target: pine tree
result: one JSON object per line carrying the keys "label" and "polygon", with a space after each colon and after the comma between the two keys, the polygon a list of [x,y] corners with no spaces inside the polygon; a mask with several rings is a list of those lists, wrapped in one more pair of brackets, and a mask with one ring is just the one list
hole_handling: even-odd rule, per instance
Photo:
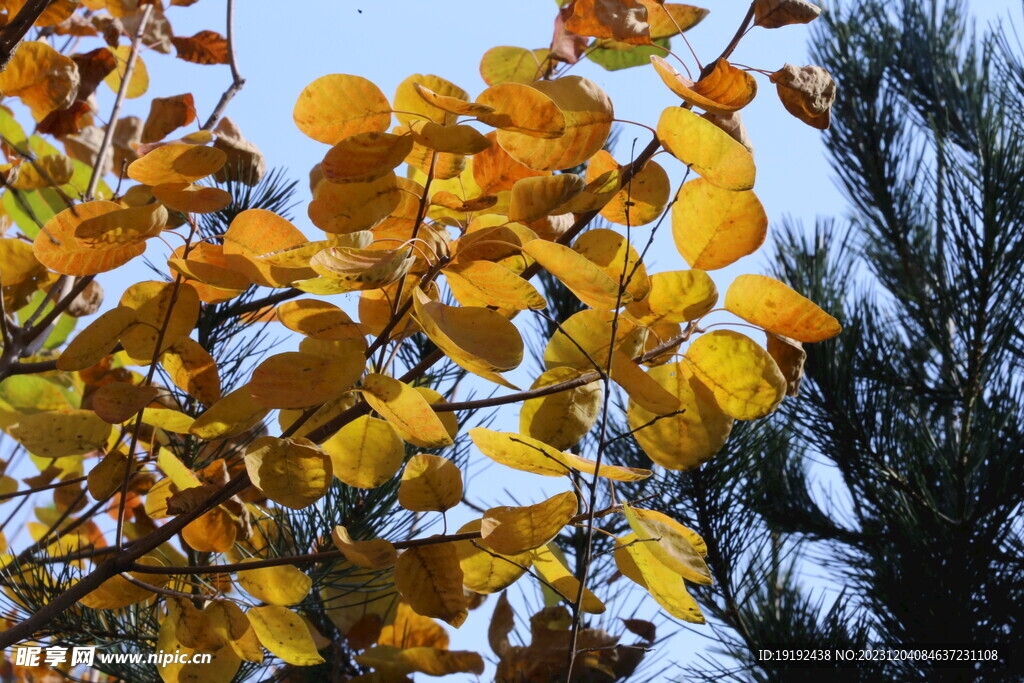
{"label": "pine tree", "polygon": [[888,661],[843,669],[844,680],[1020,680],[1024,639],[1024,539],[1021,522],[1024,499],[1024,338],[1020,332],[1019,303],[1024,295],[1024,107],[1024,67],[1020,45],[999,26],[977,33],[962,1],[932,2],[868,0],[832,13],[815,29],[812,58],[833,74],[840,89],[825,147],[851,207],[844,223],[821,222],[813,231],[789,223],[774,231],[774,275],[821,304],[845,324],[841,336],[808,350],[800,396],[786,402],[769,425],[750,425],[708,466],[667,483],[666,492],[705,535],[718,584],[699,596],[719,624],[721,658],[710,658],[690,673],[717,680],[820,680],[822,668],[789,668],[757,661],[757,648],[968,648],[998,651],[1001,662]]}

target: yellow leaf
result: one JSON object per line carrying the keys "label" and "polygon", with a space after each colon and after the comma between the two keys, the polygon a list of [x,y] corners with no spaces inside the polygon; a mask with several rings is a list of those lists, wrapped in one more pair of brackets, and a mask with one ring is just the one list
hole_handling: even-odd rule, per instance
{"label": "yellow leaf", "polygon": [[321,166],[325,179],[334,182],[367,182],[386,175],[402,162],[411,151],[414,141],[411,135],[400,136],[382,132],[364,132],[344,138],[327,152]]}
{"label": "yellow leaf", "polygon": [[149,204],[108,212],[85,220],[74,229],[74,234],[79,244],[90,248],[107,249],[122,245],[132,244],[159,234],[168,223],[168,215],[166,210],[161,204]]}
{"label": "yellow leaf", "polygon": [[[560,450],[568,449],[577,444],[590,430],[599,418],[604,386],[598,379],[587,384],[544,396],[527,399],[522,406],[519,425],[520,432]],[[545,372],[530,386],[534,389],[573,380],[583,375],[585,371],[567,367],[555,367]]]}
{"label": "yellow leaf", "polygon": [[597,310],[610,310],[629,303],[633,300],[628,291],[620,291],[619,281],[611,278],[599,267],[569,247],[544,240],[537,239],[529,242],[524,246],[524,251],[564,284],[578,298],[585,304]]}
{"label": "yellow leaf", "polygon": [[204,607],[203,612],[207,614],[211,629],[218,636],[243,660],[260,663],[263,659],[263,649],[250,623],[246,618],[244,612],[234,603],[227,600],[212,600]]}
{"label": "yellow leaf", "polygon": [[[471,591],[481,594],[489,594],[499,592],[516,582],[528,569],[532,562],[530,551],[512,556],[504,556],[485,548],[477,541],[465,540],[454,542],[463,574],[464,586]],[[483,521],[479,519],[469,522],[457,530],[459,534],[480,531]]]}
{"label": "yellow leaf", "polygon": [[33,245],[33,252],[40,263],[59,273],[78,276],[95,274],[112,270],[128,262],[146,250],[145,240],[131,241],[125,244],[115,243],[93,247],[83,243],[75,236],[76,229],[86,221],[113,212],[118,212],[123,208],[118,204],[107,201],[95,201],[83,203],[62,211],[48,221],[36,236]]}
{"label": "yellow leaf", "polygon": [[610,229],[596,228],[583,233],[573,245],[573,249],[599,268],[616,283],[624,281],[626,292],[636,301],[644,299],[650,291],[650,281],[644,265],[635,249],[624,236]]}
{"label": "yellow leaf", "polygon": [[504,266],[489,261],[477,260],[457,261],[443,269],[453,295],[463,306],[491,306],[509,310],[546,309],[547,302],[534,286]]}
{"label": "yellow leaf", "polygon": [[508,217],[510,221],[527,223],[538,220],[557,211],[561,206],[583,191],[585,183],[577,174],[567,173],[548,176],[529,177],[518,180],[512,188]]}
{"label": "yellow leaf", "polygon": [[346,313],[336,306],[325,301],[310,299],[302,299],[286,302],[277,308],[277,317],[287,328],[313,338],[331,341],[363,338],[366,333],[362,326],[354,322]]}
{"label": "yellow leaf", "polygon": [[403,197],[395,173],[390,171],[370,181],[339,183],[324,181],[314,185],[313,199],[308,208],[309,219],[320,229],[333,234],[345,234],[370,229],[384,220],[399,207]]}
{"label": "yellow leaf", "polygon": [[631,401],[628,410],[628,423],[641,447],[650,458],[667,469],[676,470],[692,469],[711,458],[724,444],[732,428],[733,420],[720,409],[711,391],[696,378],[686,363],[674,363],[651,368],[649,376],[678,397],[682,413],[653,421],[657,416]]}
{"label": "yellow leaf", "polygon": [[188,434],[194,422],[193,418],[183,412],[150,405],[142,415],[141,423],[156,427],[165,431],[180,434]]}
{"label": "yellow leaf", "polygon": [[220,506],[205,513],[187,525],[182,531],[182,538],[192,549],[201,552],[225,553],[233,549],[236,540],[238,531],[235,521],[227,511]]}
{"label": "yellow leaf", "polygon": [[301,352],[286,352],[266,358],[254,371],[249,385],[252,397],[267,408],[305,408],[335,398],[353,386],[362,373],[364,361],[361,353],[342,358],[334,358]]}
{"label": "yellow leaf", "polygon": [[[620,189],[615,185],[616,192],[600,210],[601,216],[612,223],[631,226],[647,225],[657,219],[666,207],[671,193],[670,181],[664,169],[657,162],[649,161]],[[619,180],[618,174],[619,166],[607,151],[601,149],[588,163],[586,179],[588,183],[594,182],[604,173],[610,170],[615,170],[615,182]]]}
{"label": "yellow leaf", "polygon": [[[533,567],[547,583],[551,585],[568,603],[574,603],[579,591],[580,583],[576,577],[572,575],[562,562],[551,549],[551,545],[545,545],[530,551],[533,562]],[[589,588],[584,587],[583,594],[583,599],[580,606],[583,611],[592,614],[601,614],[606,611],[606,607]]]}
{"label": "yellow leaf", "polygon": [[381,569],[393,566],[397,559],[397,552],[391,543],[383,539],[375,539],[367,541],[357,541],[352,539],[347,529],[343,526],[336,526],[332,534],[332,538],[336,546],[349,562],[360,567],[372,569]]}
{"label": "yellow leaf", "polygon": [[221,150],[206,146],[175,143],[155,148],[128,166],[127,175],[132,179],[145,185],[154,186],[165,184],[181,183],[190,184],[217,172],[226,162],[226,154]]}
{"label": "yellow leaf", "polygon": [[413,292],[414,314],[423,331],[451,360],[467,370],[484,378],[512,389],[517,388],[497,373],[514,369],[521,363],[523,355],[523,342],[518,329],[498,312],[481,307],[453,307],[431,300],[418,288]]}
{"label": "yellow leaf", "polygon": [[200,310],[200,302],[197,291],[189,284],[181,282],[175,283],[151,281],[134,284],[127,289],[120,300],[120,305],[135,309],[136,323],[121,334],[120,339],[129,357],[139,364],[148,365],[170,348],[189,335],[197,323]]}
{"label": "yellow leaf", "polygon": [[772,333],[792,338],[801,342],[819,342],[835,336],[841,331],[841,326],[835,318],[825,312],[814,303],[785,284],[773,278],[759,275],[741,275],[735,279],[726,293],[725,308],[739,317]]}
{"label": "yellow leaf", "polygon": [[535,87],[517,83],[507,82],[486,88],[477,99],[478,103],[491,108],[494,112],[477,115],[481,121],[503,131],[539,138],[549,139],[561,137],[566,132],[566,118],[553,99]]}
{"label": "yellow leaf", "polygon": [[672,211],[672,230],[677,249],[691,267],[706,270],[713,270],[724,267],[757,250],[763,242],[767,233],[768,219],[763,206],[752,191],[733,191],[720,188],[702,178],[696,178],[681,187]]}
{"label": "yellow leaf", "polygon": [[416,143],[440,153],[463,155],[475,155],[492,145],[491,141],[472,127],[465,125],[443,125],[429,121],[421,121],[410,122],[409,127],[413,134]]}
{"label": "yellow leaf", "polygon": [[[561,324],[561,329],[553,334],[544,351],[544,363],[548,369],[563,366],[589,371],[606,368],[616,313],[612,311],[585,310],[574,314]],[[620,318],[615,329],[615,348],[630,357],[634,357],[642,346],[645,332],[642,328],[638,328],[627,320]]]}
{"label": "yellow leaf", "polygon": [[[113,92],[117,93],[121,86],[122,81],[127,71],[127,63],[132,49],[131,45],[122,45],[107,48],[116,60],[116,67],[103,79]],[[147,68],[142,58],[136,55],[135,63],[125,93],[126,99],[132,99],[140,97],[145,94],[149,87],[149,77]]]}
{"label": "yellow leaf", "polygon": [[215,360],[198,342],[186,337],[182,339],[161,355],[160,362],[173,384],[205,405],[211,405],[221,398],[220,380]]}
{"label": "yellow leaf", "polygon": [[481,530],[481,539],[484,545],[500,554],[513,555],[542,546],[551,541],[577,513],[579,503],[576,494],[570,491],[555,496],[543,502],[529,506],[518,507],[502,506],[489,509],[484,515]]}
{"label": "yellow leaf", "polygon": [[17,96],[30,110],[35,121],[41,121],[52,112],[65,109],[72,104],[78,93],[80,81],[79,71],[74,61],[58,52],[43,41],[23,41],[0,74],[0,90],[5,96]]}
{"label": "yellow leaf", "polygon": [[362,415],[343,427],[323,445],[324,450],[331,456],[335,476],[349,486],[366,489],[376,488],[390,479],[401,467],[405,452],[404,444],[392,425],[384,420]]}
{"label": "yellow leaf", "polygon": [[425,398],[411,387],[400,381],[378,373],[370,373],[364,378],[360,388],[364,398],[370,407],[392,424],[405,441],[421,448],[438,448],[453,444],[452,440],[444,426]]}
{"label": "yellow leaf", "polygon": [[58,369],[67,371],[82,370],[91,367],[102,360],[116,345],[119,337],[125,329],[136,321],[136,310],[126,306],[118,306],[102,314],[81,331],[62,352],[56,363]]}
{"label": "yellow leaf", "polygon": [[760,418],[772,412],[783,399],[787,386],[786,381],[772,357],[766,351],[745,335],[727,330],[716,330],[699,336],[687,350],[686,360],[696,378],[711,390],[718,405],[724,413],[736,419],[747,420]]}
{"label": "yellow leaf", "polygon": [[417,614],[441,619],[457,628],[464,622],[468,614],[466,597],[463,591],[463,577],[457,554],[453,543],[438,543],[410,548],[400,555],[395,566],[395,585],[402,596]]}
{"label": "yellow leaf", "polygon": [[306,625],[298,615],[284,607],[276,605],[249,608],[246,615],[261,644],[273,654],[288,663],[298,666],[311,666],[323,664],[325,660],[317,653],[312,637]]}
{"label": "yellow leaf", "polygon": [[354,75],[332,74],[317,79],[301,92],[293,112],[294,121],[302,132],[317,141],[333,145],[350,136],[367,132],[385,132],[389,126],[391,118],[391,106],[379,88],[367,79]]}
{"label": "yellow leaf", "polygon": [[33,455],[43,458],[59,458],[72,455],[78,455],[103,448],[112,429],[111,425],[89,410],[43,411],[29,415],[22,415],[17,418],[17,424],[7,428],[6,432]]}
{"label": "yellow leaf", "polygon": [[240,570],[237,574],[238,581],[242,588],[252,596],[268,604],[286,606],[298,604],[307,596],[312,586],[312,580],[305,574],[292,565],[280,565],[246,570]]}
{"label": "yellow leaf", "polygon": [[751,189],[754,185],[756,171],[751,153],[742,145],[713,123],[682,107],[669,107],[663,111],[657,128],[659,140],[672,155],[690,167],[710,183],[725,190],[743,191]]}
{"label": "yellow leaf", "polygon": [[631,400],[646,410],[659,415],[666,415],[680,409],[680,403],[678,398],[664,388],[638,365],[620,351],[615,351],[612,356],[611,370],[610,374],[612,379],[625,390]]}
{"label": "yellow leaf", "polygon": [[107,453],[99,463],[88,472],[87,488],[90,494],[95,500],[104,500],[120,489],[129,464],[129,460],[126,454],[120,450],[115,450]]}
{"label": "yellow leaf", "polygon": [[446,125],[455,123],[457,116],[440,108],[423,99],[416,89],[417,85],[424,86],[436,94],[461,100],[468,100],[468,93],[452,83],[444,79],[434,75],[413,74],[401,82],[396,90],[394,101],[394,108],[396,112],[396,117],[404,126],[423,118],[439,124]]}
{"label": "yellow leaf", "polygon": [[303,242],[294,246],[270,252],[257,257],[258,261],[267,265],[285,268],[307,268],[312,257],[325,249],[336,246],[363,249],[370,245],[374,238],[374,234],[369,231],[358,231],[351,233],[333,236],[329,239],[309,242]]}
{"label": "yellow leaf", "polygon": [[652,40],[670,37],[689,30],[698,24],[709,12],[705,9],[683,4],[663,3],[659,0],[637,0],[648,9],[648,20]]}
{"label": "yellow leaf", "polygon": [[337,283],[349,291],[353,291],[379,288],[403,279],[415,262],[415,254],[411,246],[405,246],[392,250],[367,250],[344,247],[331,247],[320,252],[311,259],[310,264],[316,273]]}
{"label": "yellow leaf", "polygon": [[399,504],[406,509],[413,511],[436,511],[443,512],[461,503],[463,492],[462,473],[456,465],[446,458],[430,454],[420,453],[413,457],[406,463],[398,493]]}
{"label": "yellow leaf", "polygon": [[602,463],[598,472],[596,461],[570,453],[564,453],[563,456],[567,465],[573,469],[584,473],[603,477],[611,480],[627,482],[637,481],[649,478],[652,474],[651,470]]}
{"label": "yellow leaf", "polygon": [[695,600],[690,596],[680,575],[664,564],[655,555],[651,548],[653,541],[635,542],[625,548],[643,579],[648,592],[670,615],[691,623],[704,624],[705,620]]}
{"label": "yellow leaf", "polygon": [[562,452],[536,439],[522,435],[498,432],[482,427],[476,427],[469,431],[470,437],[483,454],[499,463],[512,468],[546,476],[565,476],[570,469],[564,460]]}
{"label": "yellow leaf", "polygon": [[256,425],[268,414],[269,410],[253,398],[248,385],[243,385],[220,399],[198,417],[189,429],[189,433],[205,440],[225,439],[244,433]]}
{"label": "yellow leaf", "polygon": [[536,82],[532,86],[553,100],[561,111],[565,120],[565,134],[555,139],[546,140],[519,132],[498,130],[497,140],[503,149],[516,161],[535,170],[557,170],[570,168],[584,162],[601,149],[607,139],[614,114],[611,100],[595,83],[578,76],[567,76],[553,80]]}
{"label": "yellow leaf", "polygon": [[649,541],[646,545],[656,559],[686,580],[703,585],[711,585],[713,580],[710,572],[700,553],[690,540],[690,535],[681,533],[677,528],[682,525],[670,525],[651,517],[640,517],[629,504],[623,504],[623,512],[629,524],[639,539]]}
{"label": "yellow leaf", "polygon": [[650,279],[651,286],[649,294],[645,300],[628,304],[626,312],[635,322],[646,327],[661,323],[675,323],[688,322],[700,318],[713,309],[718,300],[718,291],[712,279],[703,270],[691,270],[687,271],[668,271],[654,274]]}
{"label": "yellow leaf", "polygon": [[271,500],[292,509],[304,509],[325,495],[332,479],[333,469],[330,456],[308,439],[299,437],[289,438],[261,437],[249,444],[245,454],[245,465],[252,483]]}
{"label": "yellow leaf", "polygon": [[413,89],[426,103],[440,110],[459,116],[475,116],[493,112],[493,108],[480,104],[470,103],[463,97],[439,94],[417,82],[413,82]]}
{"label": "yellow leaf", "polygon": [[695,83],[685,77],[662,57],[653,54],[650,59],[656,71],[669,89],[689,104],[716,114],[729,114],[743,108],[753,100],[757,92],[757,84],[752,75],[733,66],[725,59],[718,59],[707,73]]}
{"label": "yellow leaf", "polygon": [[377,641],[379,645],[391,646],[401,648],[425,647],[446,650],[449,645],[449,638],[445,629],[432,619],[417,614],[404,601],[399,603],[395,615],[394,622],[383,627]]}
{"label": "yellow leaf", "polygon": [[73,163],[71,159],[62,155],[55,154],[43,156],[33,160],[26,160],[19,164],[12,167],[7,173],[6,183],[9,188],[20,190],[32,190],[55,186],[63,185],[69,182],[74,171]]}

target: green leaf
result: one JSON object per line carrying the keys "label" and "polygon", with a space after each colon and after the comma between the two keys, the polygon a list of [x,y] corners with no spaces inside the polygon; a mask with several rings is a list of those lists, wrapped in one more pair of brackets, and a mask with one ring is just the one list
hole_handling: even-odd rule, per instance
{"label": "green leaf", "polygon": [[670,45],[670,39],[664,38],[653,41],[655,46],[635,46],[606,39],[597,41],[596,47],[588,52],[587,57],[592,61],[610,71],[618,70],[650,64],[650,55],[665,56]]}

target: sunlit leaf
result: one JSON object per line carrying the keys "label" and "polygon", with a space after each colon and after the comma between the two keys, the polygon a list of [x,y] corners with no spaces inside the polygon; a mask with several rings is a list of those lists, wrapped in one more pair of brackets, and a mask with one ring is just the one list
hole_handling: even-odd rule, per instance
{"label": "sunlit leaf", "polygon": [[273,654],[288,663],[298,666],[312,666],[324,663],[324,659],[317,653],[312,637],[306,625],[298,615],[284,607],[276,605],[270,605],[259,607],[252,607],[245,613],[261,644]]}
{"label": "sunlit leaf", "polygon": [[775,362],[766,351],[745,335],[728,330],[715,330],[699,336],[687,350],[686,361],[696,377],[711,390],[721,410],[733,418],[742,420],[757,419],[771,413],[783,399],[787,387],[785,379]]}
{"label": "sunlit leaf", "polygon": [[332,437],[323,444],[323,448],[332,458],[334,475],[345,484],[358,488],[371,489],[379,486],[393,477],[401,467],[405,453],[404,444],[393,426],[384,420],[367,416],[361,416],[344,426]]}
{"label": "sunlit leaf", "polygon": [[757,250],[764,241],[767,232],[768,218],[761,203],[752,191],[733,191],[719,188],[701,177],[685,183],[680,189],[672,213],[672,230],[677,249],[691,267],[707,270],[722,268]]}
{"label": "sunlit leaf", "polygon": [[680,107],[669,107],[664,110],[658,123],[658,138],[669,152],[712,184],[723,189],[739,191],[751,189],[754,185],[755,169],[753,159],[749,151],[717,126],[694,113]]}
{"label": "sunlit leaf", "polygon": [[421,452],[413,457],[406,463],[398,493],[398,501],[405,509],[415,511],[437,511],[442,512],[453,507],[461,502],[463,491],[462,473],[456,465],[446,458]]}
{"label": "sunlit leaf", "polygon": [[537,548],[549,542],[559,533],[578,511],[578,499],[575,493],[570,491],[555,496],[543,502],[534,505],[519,507],[502,506],[488,509],[483,518],[481,530],[481,539],[484,545],[500,554],[513,555]]}
{"label": "sunlit leaf", "polygon": [[682,413],[662,418],[631,401],[627,412],[628,424],[641,448],[650,458],[667,469],[676,470],[692,469],[714,456],[722,447],[731,431],[733,420],[720,409],[712,392],[697,379],[686,363],[674,363],[651,368],[649,376],[678,397]]}

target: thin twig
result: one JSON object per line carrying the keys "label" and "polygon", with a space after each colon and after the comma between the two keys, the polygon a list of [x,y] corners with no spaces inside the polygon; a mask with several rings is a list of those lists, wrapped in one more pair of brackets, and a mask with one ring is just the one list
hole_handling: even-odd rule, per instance
{"label": "thin twig", "polygon": [[234,10],[234,0],[226,0],[226,36],[229,64],[232,76],[232,82],[224,92],[210,116],[203,126],[201,130],[212,130],[220,119],[230,102],[246,83],[239,72],[234,44],[233,18]]}
{"label": "thin twig", "polygon": [[130,50],[115,101],[109,117],[102,142],[92,169],[92,173],[83,198],[87,201],[92,200],[98,183],[102,174],[102,170],[111,146],[116,125],[134,70],[137,61],[140,43],[153,11],[153,4],[148,4],[144,11],[132,41]]}

